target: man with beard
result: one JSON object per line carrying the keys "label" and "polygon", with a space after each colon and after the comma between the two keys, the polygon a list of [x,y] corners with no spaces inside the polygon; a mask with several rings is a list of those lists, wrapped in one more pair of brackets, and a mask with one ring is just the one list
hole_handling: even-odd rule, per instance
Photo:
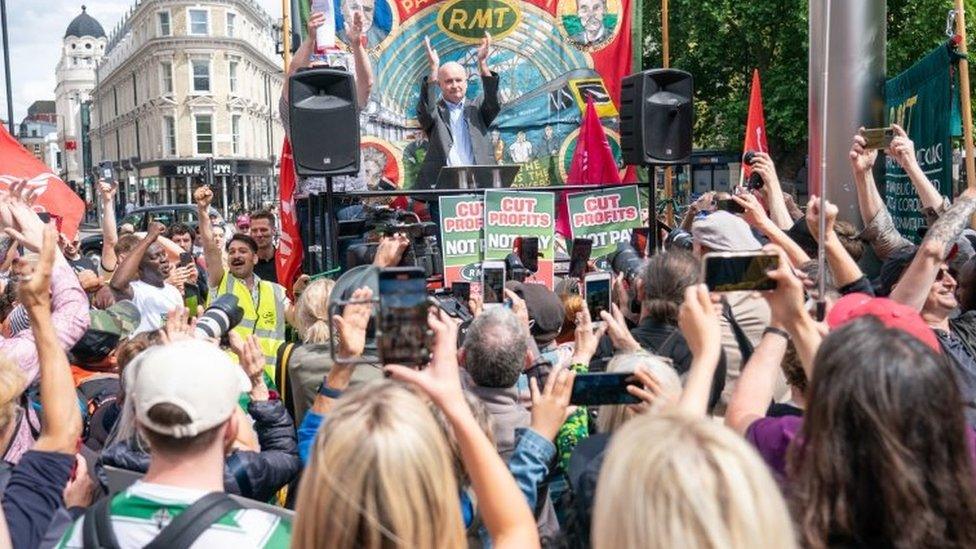
{"label": "man with beard", "polygon": [[257,245],[258,262],[253,270],[261,279],[277,283],[277,277],[275,261],[276,250],[274,245],[275,229],[275,219],[273,214],[266,210],[260,210],[250,214],[250,227],[249,234]]}
{"label": "man with beard", "polygon": [[132,300],[140,314],[140,322],[133,334],[159,329],[164,323],[167,312],[183,306],[183,299],[180,290],[166,282],[172,268],[165,250],[156,240],[165,232],[165,226],[157,222],[152,222],[149,227],[147,234],[126,256],[114,274],[109,284],[116,300]]}
{"label": "man with beard", "polygon": [[605,42],[610,36],[610,31],[606,26],[604,22],[604,17],[607,10],[607,5],[606,0],[577,0],[577,13],[582,27],[582,31],[569,37],[571,41],[581,46],[590,46],[599,44]]}
{"label": "man with beard", "polygon": [[[277,283],[262,279],[255,271],[259,258],[259,246],[254,237],[238,233],[232,236],[226,244],[227,263],[226,270],[222,264],[222,253],[212,234],[212,228],[207,214],[214,192],[205,186],[195,190],[194,199],[198,209],[199,230],[203,244],[210,288],[208,304],[226,293],[237,297],[239,305],[243,311],[243,319],[233,330],[245,339],[252,334],[257,336],[265,361],[266,372],[273,378],[278,348],[285,340],[285,322],[293,317],[293,307],[287,296],[284,288]],[[252,214],[252,235],[256,225]]]}

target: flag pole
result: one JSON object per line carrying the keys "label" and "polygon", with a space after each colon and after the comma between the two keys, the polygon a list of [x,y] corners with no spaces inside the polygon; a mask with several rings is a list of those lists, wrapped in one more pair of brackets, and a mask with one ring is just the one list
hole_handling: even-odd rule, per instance
{"label": "flag pole", "polygon": [[828,110],[830,43],[831,13],[831,0],[825,0],[825,26],[823,48],[822,95],[821,99],[820,158],[818,235],[818,278],[817,282],[818,292],[816,304],[817,308],[817,321],[823,321],[826,314],[826,262],[825,251],[826,229],[826,217],[825,198],[827,182],[827,116]]}
{"label": "flag pole", "polygon": [[6,0],[0,0],[0,26],[2,26],[2,42],[5,73],[5,82],[7,105],[8,127],[9,133],[14,137],[14,121],[11,85],[11,75],[9,55],[8,33],[8,29],[6,11]]}
{"label": "flag pole", "polygon": [[963,0],[955,0],[955,15],[956,33],[959,38],[956,51],[960,54],[959,65],[959,78],[964,139],[966,175],[967,187],[971,189],[976,187],[976,158],[974,158],[973,126],[971,104],[969,74],[967,54],[967,37],[965,25],[965,10]]}
{"label": "flag pole", "polygon": [[292,50],[291,45],[292,34],[291,23],[290,4],[289,0],[281,0],[282,10],[282,25],[283,51],[284,76],[287,80],[289,74],[289,70],[291,61]]}
{"label": "flag pole", "polygon": [[[666,199],[665,210],[665,222],[670,228],[675,225],[673,203],[672,170],[671,166],[666,166],[664,172],[664,183],[665,187],[664,191]],[[670,68],[669,36],[669,5],[668,0],[662,0],[662,42],[663,68],[667,69]],[[656,188],[652,185],[652,189]]]}

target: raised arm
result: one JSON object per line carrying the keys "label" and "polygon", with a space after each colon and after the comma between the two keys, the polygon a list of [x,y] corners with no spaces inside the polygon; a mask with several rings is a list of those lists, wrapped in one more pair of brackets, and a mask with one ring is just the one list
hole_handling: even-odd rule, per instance
{"label": "raised arm", "polygon": [[371,63],[362,39],[363,25],[363,15],[361,10],[353,11],[353,19],[350,25],[347,21],[345,30],[350,43],[349,45],[354,58],[355,79],[356,83],[358,104],[360,111],[367,105],[374,81]]}
{"label": "raised arm", "polygon": [[679,316],[679,327],[687,342],[693,358],[679,403],[680,410],[701,417],[706,414],[714,376],[721,354],[721,328],[719,317],[706,285],[694,285],[685,289],[684,301],[681,306]]}
{"label": "raised arm", "polygon": [[438,52],[431,45],[429,37],[425,36],[425,47],[430,71],[428,76],[422,79],[417,108],[416,107],[417,119],[422,129],[429,135],[434,123],[433,116],[436,106],[437,95],[436,84],[438,80],[438,72],[440,64]]}
{"label": "raised arm", "polygon": [[[734,388],[725,416],[725,425],[743,435],[753,422],[764,417],[769,404],[773,399],[780,368],[788,346],[788,339],[776,331],[766,331],[747,363],[743,368],[741,375]],[[774,320],[770,326],[782,330]]]}
{"label": "raised arm", "polygon": [[214,240],[209,211],[214,194],[209,187],[204,186],[197,189],[194,193],[194,201],[197,207],[198,228],[203,245],[209,286],[213,288],[217,287],[223,278],[224,272],[222,252],[218,244]]}
{"label": "raised arm", "polygon": [[[851,284],[865,276],[854,259],[848,254],[834,230],[834,226],[838,212],[837,206],[826,200],[826,239],[824,243],[826,258],[837,288],[842,288]],[[819,241],[819,218],[820,202],[818,196],[811,196],[807,209],[806,221],[810,234]]]}
{"label": "raised arm", "polygon": [[487,30],[477,53],[479,70],[482,80],[484,91],[481,103],[479,109],[486,125],[490,125],[493,121],[500,111],[500,105],[498,97],[498,75],[492,72],[489,67],[487,61],[490,52],[491,44],[491,37]]}
{"label": "raised arm", "polygon": [[888,148],[888,154],[905,172],[916,191],[924,211],[936,217],[942,214],[947,206],[947,200],[941,194],[937,188],[933,185],[919,165],[913,141],[909,139],[906,132],[898,125],[894,124],[892,127],[895,135]]}
{"label": "raised arm", "polygon": [[739,195],[733,195],[732,199],[745,209],[742,216],[748,224],[764,234],[771,242],[783,248],[793,265],[798,267],[809,261],[809,255],[768,216],[756,197],[750,194],[743,194]]}
{"label": "raised arm", "polygon": [[890,298],[911,307],[921,310],[943,262],[948,257],[954,242],[959,236],[976,210],[976,189],[968,189],[959,196],[954,204],[938,219],[928,231],[913,260],[891,293]]}
{"label": "raised arm", "polygon": [[48,226],[44,232],[41,254],[37,267],[32,274],[26,262],[20,261],[17,268],[21,281],[18,289],[20,300],[29,314],[36,344],[40,370],[41,434],[33,449],[74,455],[83,428],[74,384],[67,358],[61,346],[51,315],[51,283],[52,269],[57,252],[55,230]]}
{"label": "raised arm", "polygon": [[768,154],[760,152],[755,155],[753,168],[762,178],[764,182],[762,192],[766,200],[769,211],[769,216],[778,228],[785,230],[789,229],[793,224],[785,200],[781,185],[773,161]]}
{"label": "raised arm", "polygon": [[457,357],[457,324],[445,314],[438,310],[429,314],[428,321],[435,335],[433,358],[430,365],[424,370],[416,370],[402,366],[388,365],[384,369],[395,378],[416,385],[441,409],[452,426],[462,457],[462,461],[476,495],[480,513],[496,548],[527,548],[540,547],[535,521],[523,495],[496,450],[473,417],[461,387]]}
{"label": "raised arm", "polygon": [[775,290],[763,293],[770,307],[772,318],[779,322],[790,334],[808,380],[812,378],[814,359],[822,338],[816,323],[804,307],[804,290],[802,282],[797,278],[787,262],[784,251],[775,246],[767,246],[764,250],[777,252],[780,257],[779,267],[767,274],[771,278],[778,284]]}
{"label": "raised arm", "polygon": [[307,22],[307,28],[308,32],[307,36],[295,52],[288,69],[288,73],[283,80],[282,91],[282,97],[287,101],[289,90],[289,82],[290,76],[296,73],[300,69],[309,66],[312,55],[315,49],[315,41],[316,29],[325,23],[325,17],[323,13],[316,12],[311,14]]}
{"label": "raised arm", "polygon": [[854,137],[849,155],[858,199],[858,206],[864,226],[862,237],[869,242],[876,255],[883,261],[898,249],[911,245],[896,229],[877,187],[872,170],[877,157],[877,150],[866,149],[866,139],[859,133],[865,129],[862,127]]}
{"label": "raised arm", "polygon": [[101,228],[103,239],[100,262],[102,270],[108,273],[114,272],[118,266],[114,247],[118,241],[118,236],[114,205],[114,198],[117,188],[100,179],[97,184],[102,216],[101,221]]}
{"label": "raised arm", "polygon": [[130,283],[138,278],[140,264],[149,247],[154,243],[165,230],[165,226],[157,222],[152,222],[148,229],[147,235],[143,238],[139,242],[125,258],[113,275],[109,285],[117,299],[130,299],[134,296]]}

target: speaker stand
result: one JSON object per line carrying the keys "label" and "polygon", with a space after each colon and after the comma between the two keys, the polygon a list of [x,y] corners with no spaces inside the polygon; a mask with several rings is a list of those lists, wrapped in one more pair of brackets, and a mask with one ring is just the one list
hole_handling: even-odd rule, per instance
{"label": "speaker stand", "polygon": [[648,165],[648,191],[649,189],[648,200],[649,215],[648,224],[648,256],[655,255],[658,251],[658,241],[659,227],[657,219],[656,204],[656,187],[657,165]]}
{"label": "speaker stand", "polygon": [[338,249],[336,213],[334,209],[335,202],[332,176],[326,176],[325,214],[323,217],[323,225],[327,224],[325,227],[325,272],[331,272],[339,266],[338,256],[337,258]]}

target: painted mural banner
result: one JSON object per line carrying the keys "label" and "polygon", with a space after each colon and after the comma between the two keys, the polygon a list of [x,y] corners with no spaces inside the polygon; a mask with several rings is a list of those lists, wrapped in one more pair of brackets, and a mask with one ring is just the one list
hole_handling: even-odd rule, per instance
{"label": "painted mural banner", "polygon": [[484,198],[479,195],[440,196],[439,202],[441,219],[440,225],[445,283],[446,287],[458,281],[472,283],[472,291],[476,293],[480,291],[480,264],[482,260],[483,238],[482,229],[484,221]]}
{"label": "painted mural banner", "polygon": [[552,290],[554,282],[555,230],[555,202],[553,192],[512,191],[496,191],[490,190],[485,192],[484,201],[484,260],[504,260],[507,255],[513,251],[516,239],[520,237],[538,237],[540,256],[538,262],[538,271],[525,280],[530,283],[540,283]]}
{"label": "painted mural banner", "polygon": [[[338,46],[346,48],[345,20],[351,20],[353,10],[361,8],[366,20],[365,36],[376,78],[369,101],[362,109],[362,165],[371,184],[384,179],[401,188],[412,188],[427,150],[427,140],[415,118],[421,79],[429,73],[423,38],[429,37],[442,62],[459,61],[469,74],[468,98],[475,98],[482,90],[475,53],[486,30],[493,36],[493,47],[487,63],[500,76],[499,93],[501,111],[490,128],[496,162],[523,166],[514,186],[527,187],[563,184],[569,168],[587,98],[592,97],[614,151],[619,160],[618,106],[621,78],[632,72],[633,32],[631,24],[640,9],[637,0],[335,0]],[[302,32],[309,14],[307,0],[301,0]]]}
{"label": "painted mural banner", "polygon": [[628,186],[570,194],[567,198],[571,234],[573,238],[590,238],[593,242],[591,258],[596,259],[603,258],[615,251],[618,242],[629,242],[633,228],[644,226],[642,219],[641,202],[637,186]]}

